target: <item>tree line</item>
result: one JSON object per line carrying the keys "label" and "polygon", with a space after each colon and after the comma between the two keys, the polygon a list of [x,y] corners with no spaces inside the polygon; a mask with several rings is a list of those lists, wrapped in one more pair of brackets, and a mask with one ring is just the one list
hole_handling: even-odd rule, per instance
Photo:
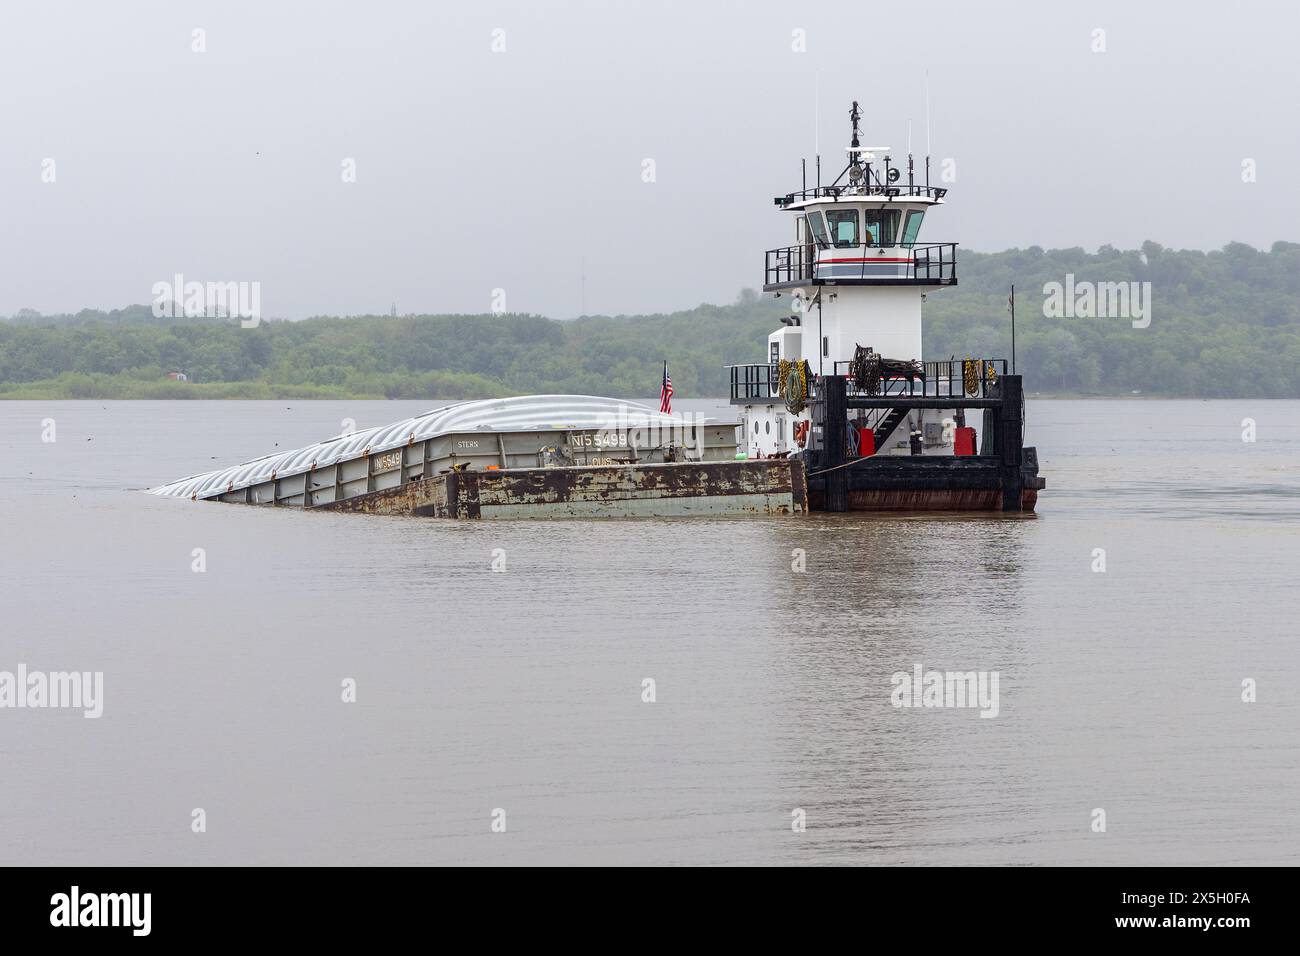
{"label": "tree line", "polygon": [[[730,306],[707,305],[669,314],[583,317],[564,321],[519,314],[316,317],[300,321],[264,321],[254,328],[219,319],[156,319],[147,306],[50,317],[25,310],[0,323],[0,397],[61,398],[285,397],[308,398],[472,398],[544,392],[581,393],[643,398],[657,393],[665,358],[679,397],[716,397],[728,394],[727,363],[764,362],[766,337],[791,303],[745,289]],[[995,253],[959,252],[957,286],[932,290],[924,306],[924,346],[927,359],[1011,356],[1011,332],[1007,296],[1013,282],[1017,289],[1016,358],[1028,390],[1036,393],[1218,397],[1300,397],[1300,244],[1278,242],[1265,252],[1237,242],[1212,252],[1170,250],[1148,241],[1138,250],[1016,249]],[[1136,329],[1127,317],[1085,318],[1048,315],[1046,289],[1070,276],[1078,283],[1149,283],[1150,325]],[[189,382],[168,380],[171,371],[184,372]]]}

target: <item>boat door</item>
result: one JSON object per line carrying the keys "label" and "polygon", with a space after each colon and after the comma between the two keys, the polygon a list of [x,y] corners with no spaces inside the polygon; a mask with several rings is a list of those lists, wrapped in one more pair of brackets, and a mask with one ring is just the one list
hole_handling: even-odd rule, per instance
{"label": "boat door", "polygon": [[776,453],[781,453],[787,451],[787,436],[786,432],[787,424],[787,419],[785,414],[777,414],[775,418],[775,436],[774,449]]}

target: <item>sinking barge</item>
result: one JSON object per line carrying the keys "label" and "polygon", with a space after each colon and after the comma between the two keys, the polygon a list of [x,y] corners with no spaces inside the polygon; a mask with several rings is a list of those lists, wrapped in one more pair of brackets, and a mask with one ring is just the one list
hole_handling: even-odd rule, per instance
{"label": "sinking barge", "polygon": [[777,208],[793,215],[795,244],[766,252],[764,291],[791,299],[790,313],[768,337],[762,363],[729,366],[735,422],[668,415],[648,406],[589,396],[539,396],[459,403],[409,419],[164,485],[155,494],[204,500],[316,509],[453,518],[714,515],[865,511],[1033,511],[1046,480],[1039,475],[1036,449],[1025,446],[1023,381],[1003,358],[922,361],[922,308],[927,294],[957,284],[956,242],[920,242],[922,223],[944,202],[948,189],[936,186],[918,181],[909,149],[905,167],[892,161],[888,148],[861,145],[857,102],[853,103],[848,163],[832,183],[810,185],[775,199]]}
{"label": "sinking barge", "polygon": [[789,514],[806,511],[807,494],[801,462],[787,460],[737,461],[736,423],[662,413],[645,405],[592,396],[546,395],[458,403],[389,425],[338,436],[310,446],[176,481],[151,491],[161,496],[311,509],[469,519],[489,518]]}
{"label": "sinking barge", "polygon": [[[459,403],[389,425],[338,436],[312,445],[176,481],[151,490],[161,496],[278,507],[457,519],[722,515],[794,515],[811,511],[1032,511],[1041,486],[1034,449],[1021,447],[1023,416],[1019,376],[986,377],[972,395],[934,373],[928,380],[890,379],[866,395],[849,375],[835,374],[811,379],[807,399],[811,418],[804,449],[765,456],[736,450],[747,425],[692,416],[664,415],[644,405],[586,396],[536,396]],[[887,410],[894,418],[935,407],[981,410],[983,444],[978,454],[921,454],[923,441],[910,441],[911,454],[863,454],[871,440],[861,424],[863,411]],[[746,402],[758,399],[752,382]]]}

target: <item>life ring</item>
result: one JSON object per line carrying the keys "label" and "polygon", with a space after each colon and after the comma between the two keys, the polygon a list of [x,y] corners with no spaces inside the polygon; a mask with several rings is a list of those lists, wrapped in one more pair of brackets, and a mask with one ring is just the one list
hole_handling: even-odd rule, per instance
{"label": "life ring", "polygon": [[810,426],[810,420],[800,420],[795,424],[794,438],[797,445],[801,448],[805,447],[806,442]]}

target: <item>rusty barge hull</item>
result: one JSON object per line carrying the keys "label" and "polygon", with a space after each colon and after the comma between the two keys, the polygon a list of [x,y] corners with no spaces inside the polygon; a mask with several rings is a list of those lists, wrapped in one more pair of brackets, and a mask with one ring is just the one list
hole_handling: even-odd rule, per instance
{"label": "rusty barge hull", "polygon": [[[597,396],[539,395],[456,403],[386,425],[345,433],[321,442],[170,482],[150,491],[156,495],[197,500],[310,508],[362,498],[367,502],[392,500],[395,511],[429,507],[428,502],[408,507],[405,503],[415,492],[408,486],[455,474],[605,467],[618,475],[618,466],[660,463],[709,464],[736,460],[736,422],[722,422],[695,415],[673,416],[650,406]],[[603,488],[556,488],[556,496],[618,499],[620,491],[608,481]],[[706,480],[704,493],[712,499],[724,496]],[[655,494],[672,498],[672,488],[660,488]],[[632,487],[622,497],[646,497]]]}
{"label": "rusty barge hull", "polygon": [[307,507],[318,510],[476,520],[484,519],[781,515],[803,514],[807,509],[807,491],[802,463],[794,460],[744,461],[531,468],[454,472],[411,481],[402,485]]}

